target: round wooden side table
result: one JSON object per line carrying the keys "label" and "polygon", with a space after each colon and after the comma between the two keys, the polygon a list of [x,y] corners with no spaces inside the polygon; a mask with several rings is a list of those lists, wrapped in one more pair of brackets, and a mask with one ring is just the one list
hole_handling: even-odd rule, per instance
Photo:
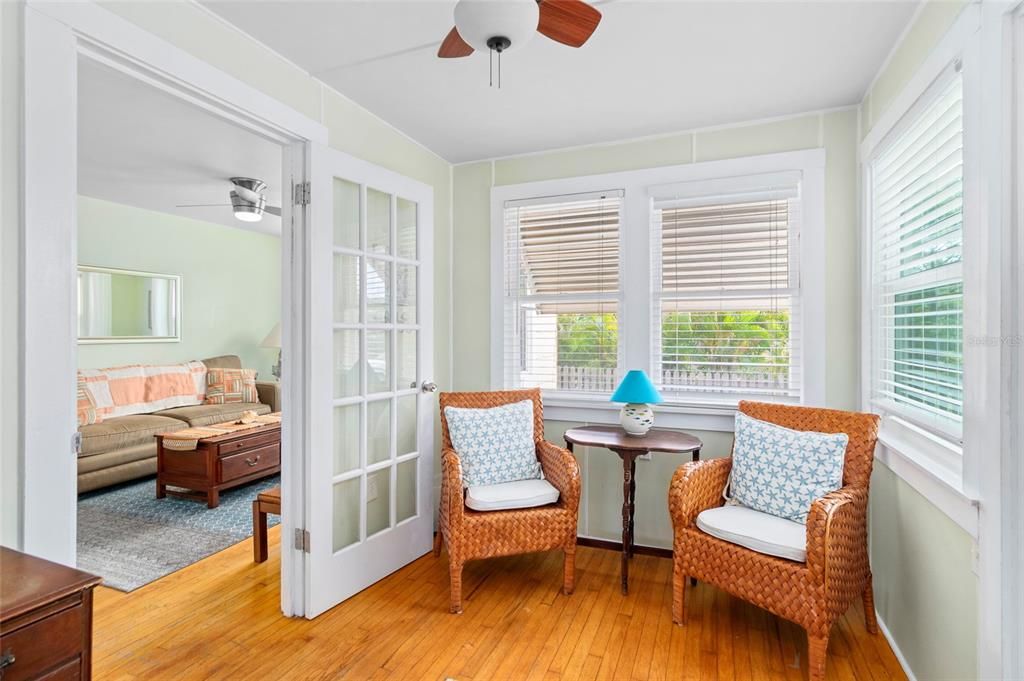
{"label": "round wooden side table", "polygon": [[633,557],[634,541],[634,507],[636,486],[635,481],[636,459],[641,455],[655,452],[678,453],[691,453],[693,462],[699,460],[702,441],[689,433],[652,428],[645,436],[630,436],[619,426],[583,426],[568,429],[563,436],[571,453],[576,445],[606,448],[618,454],[623,464],[623,483],[621,582],[622,594],[628,594],[628,561]]}

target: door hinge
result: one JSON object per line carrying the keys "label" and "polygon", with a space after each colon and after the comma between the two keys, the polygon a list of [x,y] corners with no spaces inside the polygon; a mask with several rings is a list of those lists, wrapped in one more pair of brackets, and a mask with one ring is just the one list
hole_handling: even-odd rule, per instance
{"label": "door hinge", "polygon": [[82,435],[80,431],[76,431],[72,437],[72,449],[73,453],[77,455],[81,452],[82,440]]}
{"label": "door hinge", "polygon": [[293,199],[294,204],[302,206],[309,205],[311,192],[310,181],[294,184]]}
{"label": "door hinge", "polygon": [[309,553],[310,551],[310,534],[308,530],[297,528],[294,531],[294,549]]}

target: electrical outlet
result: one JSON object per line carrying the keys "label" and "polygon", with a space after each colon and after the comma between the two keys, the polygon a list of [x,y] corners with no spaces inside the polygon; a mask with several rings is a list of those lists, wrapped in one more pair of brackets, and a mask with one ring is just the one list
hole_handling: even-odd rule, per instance
{"label": "electrical outlet", "polygon": [[378,496],[378,492],[377,475],[370,475],[367,479],[367,501],[374,501]]}

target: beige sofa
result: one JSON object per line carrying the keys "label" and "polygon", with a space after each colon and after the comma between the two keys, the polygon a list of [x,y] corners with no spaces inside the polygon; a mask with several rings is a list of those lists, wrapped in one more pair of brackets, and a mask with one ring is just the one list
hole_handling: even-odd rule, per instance
{"label": "beige sofa", "polygon": [[[81,445],[78,457],[78,493],[156,474],[156,434],[228,421],[239,417],[244,411],[251,410],[261,414],[280,411],[280,388],[277,382],[256,382],[260,403],[239,403],[178,407],[153,413],[110,418],[99,423],[80,427]],[[234,355],[226,355],[201,361],[209,368],[241,368],[241,359]]]}

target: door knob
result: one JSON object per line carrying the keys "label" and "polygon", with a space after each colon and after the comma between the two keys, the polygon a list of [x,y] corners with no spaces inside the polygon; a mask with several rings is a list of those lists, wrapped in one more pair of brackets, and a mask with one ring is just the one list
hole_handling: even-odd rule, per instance
{"label": "door knob", "polygon": [[429,381],[424,381],[421,386],[422,392],[427,393],[433,393],[437,391],[437,386],[435,382]]}

